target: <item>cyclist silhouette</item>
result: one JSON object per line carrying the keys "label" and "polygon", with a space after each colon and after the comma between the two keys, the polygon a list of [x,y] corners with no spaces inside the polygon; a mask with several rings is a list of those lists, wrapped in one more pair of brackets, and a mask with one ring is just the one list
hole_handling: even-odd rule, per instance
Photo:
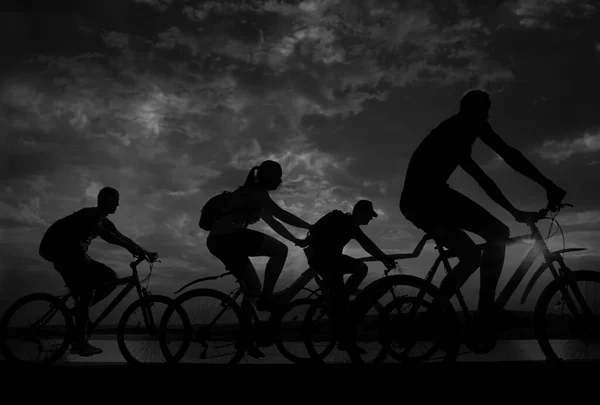
{"label": "cyclist silhouette", "polygon": [[[440,295],[434,300],[432,309],[440,309],[440,303],[451,298],[455,291],[463,285],[471,274],[480,266],[480,290],[476,319],[484,331],[497,322],[513,321],[506,311],[498,311],[494,306],[495,292],[504,263],[505,245],[493,243],[510,237],[509,228],[478,204],[448,186],[447,181],[454,171],[459,166],[472,176],[492,199],[514,216],[518,222],[527,222],[536,214],[518,210],[508,201],[494,182],[471,158],[471,148],[477,137],[491,148],[512,168],[546,189],[548,201],[554,211],[567,193],[540,173],[518,150],[508,145],[493,130],[488,122],[488,118],[491,102],[487,91],[473,90],[466,93],[461,99],[459,112],[444,121],[429,133],[414,152],[410,160],[400,201],[400,210],[407,219],[457,255],[459,262],[450,274],[445,278],[440,287]],[[480,256],[473,240],[463,230],[472,232],[484,238],[488,245]]]}
{"label": "cyclist silhouette", "polygon": [[[214,223],[207,238],[207,248],[215,256],[220,259],[229,271],[244,284],[245,290],[242,306],[247,316],[251,316],[251,305],[256,303],[256,309],[260,311],[270,310],[277,305],[271,296],[287,259],[288,247],[273,237],[246,227],[263,219],[273,230],[286,239],[301,247],[306,246],[306,242],[292,235],[277,219],[296,227],[308,230],[311,225],[293,214],[283,209],[270,198],[269,192],[277,189],[282,182],[282,169],[278,162],[267,160],[251,169],[244,184],[235,190],[228,205],[224,210],[230,213],[224,215]],[[249,257],[265,256],[269,257],[265,270],[264,283],[261,290],[261,284],[255,269]],[[261,356],[260,351],[251,345],[247,352],[253,357]]]}
{"label": "cyclist silhouette", "polygon": [[71,353],[87,356],[98,354],[103,350],[90,344],[86,332],[86,326],[89,320],[89,308],[108,296],[117,286],[97,286],[97,285],[117,280],[117,275],[114,270],[104,264],[94,260],[88,255],[88,249],[92,240],[99,236],[109,243],[124,247],[135,256],[157,257],[157,253],[150,253],[119,232],[107,216],[115,213],[119,203],[119,193],[115,188],[105,187],[97,194],[97,206],[83,208],[53,223],[43,235],[39,248],[39,254],[46,260],[50,261],[62,277],[70,291],[79,299],[75,315],[76,320],[75,335],[71,349]]}
{"label": "cyclist silhouette", "polygon": [[[309,243],[305,250],[309,265],[319,273],[336,303],[334,310],[336,314],[337,326],[342,334],[342,339],[339,346],[340,350],[350,350],[349,343],[343,339],[344,316],[350,294],[358,289],[359,285],[365,278],[368,272],[368,266],[364,262],[357,259],[343,254],[343,248],[354,238],[368,253],[377,258],[389,269],[393,268],[397,265],[394,260],[381,251],[373,241],[361,230],[360,226],[369,224],[372,219],[378,216],[374,210],[372,202],[367,200],[360,200],[354,206],[351,214],[336,210],[329,212],[313,225],[306,239]],[[351,274],[344,286],[343,274]],[[353,348],[363,350],[357,347]]]}

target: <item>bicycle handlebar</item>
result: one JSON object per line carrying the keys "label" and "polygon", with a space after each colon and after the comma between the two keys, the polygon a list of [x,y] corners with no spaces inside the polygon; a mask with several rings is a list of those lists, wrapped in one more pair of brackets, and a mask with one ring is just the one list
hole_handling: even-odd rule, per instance
{"label": "bicycle handlebar", "polygon": [[555,212],[559,212],[562,208],[567,207],[573,207],[573,205],[568,203],[561,203],[559,204],[558,204],[555,210],[551,210],[550,204],[547,205],[546,208],[539,210],[535,219],[536,220],[531,223],[526,224],[530,226],[531,226],[535,224],[538,221],[545,218],[549,211]]}
{"label": "bicycle handlebar", "polygon": [[147,261],[152,264],[157,262],[160,263],[160,260],[158,260],[158,253],[156,253],[151,256],[149,255],[139,255],[136,260],[130,263],[131,270],[135,270],[136,267],[143,261]]}

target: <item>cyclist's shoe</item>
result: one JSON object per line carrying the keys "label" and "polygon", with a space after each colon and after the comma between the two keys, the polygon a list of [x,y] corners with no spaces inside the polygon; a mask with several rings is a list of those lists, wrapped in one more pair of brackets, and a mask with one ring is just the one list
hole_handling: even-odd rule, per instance
{"label": "cyclist's shoe", "polygon": [[236,342],[235,346],[236,350],[243,350],[250,356],[256,359],[260,358],[265,357],[265,354],[252,342]]}
{"label": "cyclist's shoe", "polygon": [[103,352],[103,350],[90,344],[87,339],[82,342],[74,342],[71,346],[70,353],[85,357],[91,356],[99,354]]}

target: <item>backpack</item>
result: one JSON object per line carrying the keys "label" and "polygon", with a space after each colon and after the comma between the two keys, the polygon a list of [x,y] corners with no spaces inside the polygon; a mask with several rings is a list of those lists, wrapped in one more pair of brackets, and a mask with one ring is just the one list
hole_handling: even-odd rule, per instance
{"label": "backpack", "polygon": [[226,208],[229,204],[233,192],[229,191],[223,191],[223,192],[210,198],[205,204],[201,210],[201,213],[199,221],[199,227],[206,231],[210,231],[215,222],[219,219],[226,213],[227,213]]}
{"label": "backpack", "polygon": [[331,211],[319,219],[310,229],[307,235],[306,239],[309,243],[310,246],[322,246],[326,241],[331,239],[333,234],[337,231],[340,231],[340,224],[344,221],[346,214],[340,210],[335,210]]}
{"label": "backpack", "polygon": [[56,224],[52,224],[47,230],[43,236],[39,246],[38,251],[39,255],[46,260],[52,262],[55,258],[57,243],[56,239],[57,229]]}

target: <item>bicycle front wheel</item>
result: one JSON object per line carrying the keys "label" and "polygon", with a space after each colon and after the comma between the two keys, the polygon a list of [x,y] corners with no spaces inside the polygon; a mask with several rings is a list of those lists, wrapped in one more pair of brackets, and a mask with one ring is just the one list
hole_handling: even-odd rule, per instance
{"label": "bicycle front wheel", "polygon": [[[430,317],[428,311],[438,290],[435,286],[423,279],[409,275],[395,275],[378,279],[365,288],[363,293],[357,297],[355,306],[356,332],[356,342],[363,352],[362,359],[365,363],[401,362],[407,363],[432,362],[455,362],[460,345],[458,339],[459,323],[451,303],[447,303],[442,313],[435,318]],[[443,350],[438,343],[443,340]]]}
{"label": "bicycle front wheel", "polygon": [[179,361],[183,363],[210,363],[233,364],[239,363],[245,353],[243,342],[244,337],[250,336],[250,323],[243,317],[241,308],[227,295],[217,290],[201,288],[189,291],[176,298],[175,303],[185,311],[190,323],[190,331],[187,331],[171,318],[171,311],[167,310],[161,324],[161,330],[167,340],[181,340],[183,349],[185,353]]}
{"label": "bicycle front wheel", "polygon": [[534,324],[537,341],[547,360],[552,362],[586,360],[600,360],[600,272],[585,270],[577,270],[560,277],[551,282],[543,291],[536,304],[534,319]]}
{"label": "bicycle front wheel", "polygon": [[172,357],[165,355],[161,343],[162,334],[160,329],[162,316],[167,308],[173,308],[174,312],[171,316],[173,318],[177,317],[181,324],[185,324],[186,314],[181,308],[172,305],[173,301],[170,297],[158,295],[148,295],[133,302],[124,312],[118,325],[117,338],[119,350],[127,362],[134,365],[165,364],[171,363],[173,358],[179,356],[179,352],[184,349],[180,345],[170,346],[173,351]]}
{"label": "bicycle front wheel", "polygon": [[290,302],[281,312],[277,314],[277,318],[273,321],[276,325],[277,333],[275,344],[280,353],[287,359],[298,364],[305,364],[314,362],[313,358],[306,348],[305,341],[307,337],[307,328],[305,327],[304,318],[308,310],[315,301],[315,299],[305,298],[301,298]]}
{"label": "bicycle front wheel", "polygon": [[19,299],[9,307],[0,321],[0,348],[7,361],[17,364],[32,364],[49,365],[68,360],[66,354],[70,343],[73,329],[73,320],[64,304],[55,296],[45,293],[33,293]]}

